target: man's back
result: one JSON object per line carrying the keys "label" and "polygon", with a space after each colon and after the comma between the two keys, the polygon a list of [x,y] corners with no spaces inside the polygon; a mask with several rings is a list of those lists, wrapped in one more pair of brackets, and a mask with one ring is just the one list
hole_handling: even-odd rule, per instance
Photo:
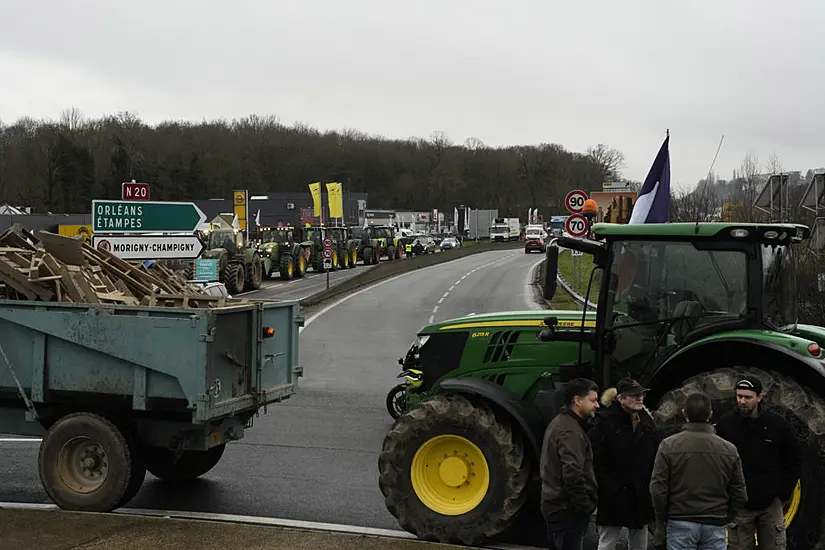
{"label": "man's back", "polygon": [[658,517],[710,525],[724,525],[732,518],[735,511],[742,508],[747,500],[746,489],[739,456],[735,446],[716,435],[711,425],[707,423],[686,423],[682,432],[664,439],[658,452],[663,456],[656,463],[651,481],[651,494]]}

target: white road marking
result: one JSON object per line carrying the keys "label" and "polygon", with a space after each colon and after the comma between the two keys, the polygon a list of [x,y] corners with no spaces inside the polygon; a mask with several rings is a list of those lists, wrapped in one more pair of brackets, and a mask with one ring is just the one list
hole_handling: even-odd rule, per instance
{"label": "white road marking", "polygon": [[37,442],[38,444],[43,438],[26,438],[10,437],[6,438],[4,437],[0,437],[0,442],[17,443]]}
{"label": "white road marking", "polygon": [[[122,508],[113,512],[114,514],[140,516],[157,517],[169,519],[180,519],[210,521],[256,525],[338,533],[399,539],[416,540],[417,536],[399,529],[384,529],[328,523],[244,515],[167,510]],[[26,503],[0,502],[0,508],[15,509],[58,510],[57,505],[44,503]],[[506,544],[480,547],[494,550],[531,550],[536,547]]]}

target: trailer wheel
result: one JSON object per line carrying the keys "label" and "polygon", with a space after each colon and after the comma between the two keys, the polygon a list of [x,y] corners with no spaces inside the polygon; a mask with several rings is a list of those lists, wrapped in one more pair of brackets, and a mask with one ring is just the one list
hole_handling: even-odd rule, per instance
{"label": "trailer wheel", "polygon": [[113,423],[101,416],[89,413],[74,413],[61,418],[51,426],[40,445],[38,463],[41,482],[48,496],[62,509],[79,511],[108,512],[117,508],[129,489],[133,471],[131,451],[124,435]]}
{"label": "trailer wheel", "polygon": [[145,481],[146,469],[143,463],[141,445],[135,434],[126,430],[125,435],[130,452],[131,458],[131,473],[130,480],[125,493],[118,503],[116,508],[120,508],[126,506],[137,494]]}
{"label": "trailer wheel", "polygon": [[193,480],[207,473],[220,461],[225,449],[225,444],[221,444],[206,451],[198,451],[188,450],[183,452],[176,462],[174,452],[168,449],[157,447],[146,447],[144,457],[144,462],[148,471],[157,478],[169,482],[184,482]]}
{"label": "trailer wheel", "polygon": [[785,502],[783,507],[788,549],[825,549],[825,517],[822,513],[825,503],[825,490],[822,485],[825,473],[825,399],[808,388],[804,388],[793,379],[776,371],[745,367],[717,369],[689,378],[667,393],[660,401],[654,414],[655,419],[666,435],[676,432],[683,422],[681,412],[686,396],[693,391],[702,391],[712,399],[713,418],[718,418],[735,407],[735,385],[745,372],[752,374],[762,381],[766,395],[763,401],[768,409],[784,417],[796,429],[804,455],[802,475],[789,501]]}

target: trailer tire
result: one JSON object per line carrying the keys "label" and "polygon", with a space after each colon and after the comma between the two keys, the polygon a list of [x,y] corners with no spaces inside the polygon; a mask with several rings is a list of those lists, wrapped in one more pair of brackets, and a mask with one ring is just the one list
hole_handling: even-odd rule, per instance
{"label": "trailer tire", "polygon": [[125,436],[130,449],[131,459],[131,477],[125,493],[117,505],[117,509],[126,506],[137,494],[145,481],[146,471],[142,456],[141,445],[136,435],[128,430],[125,430]]}
{"label": "trailer tire", "polygon": [[222,444],[205,451],[199,451],[187,450],[182,453],[179,459],[175,462],[173,452],[169,449],[157,447],[146,447],[144,457],[146,468],[152,475],[164,481],[177,483],[191,481],[207,473],[220,461],[225,449],[226,444]]}
{"label": "trailer tire", "polygon": [[38,467],[42,485],[50,498],[62,509],[78,511],[107,512],[117,509],[130,487],[133,470],[133,461],[130,448],[126,438],[116,425],[104,417],[90,413],[74,413],[61,418],[50,427],[40,446],[38,457]]}

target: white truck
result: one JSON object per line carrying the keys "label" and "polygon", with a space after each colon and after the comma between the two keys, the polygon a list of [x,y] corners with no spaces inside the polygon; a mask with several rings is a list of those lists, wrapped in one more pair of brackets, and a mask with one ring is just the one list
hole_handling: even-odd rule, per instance
{"label": "white truck", "polygon": [[490,228],[490,241],[509,241],[518,240],[520,235],[520,222],[518,218],[494,218],[493,223]]}

